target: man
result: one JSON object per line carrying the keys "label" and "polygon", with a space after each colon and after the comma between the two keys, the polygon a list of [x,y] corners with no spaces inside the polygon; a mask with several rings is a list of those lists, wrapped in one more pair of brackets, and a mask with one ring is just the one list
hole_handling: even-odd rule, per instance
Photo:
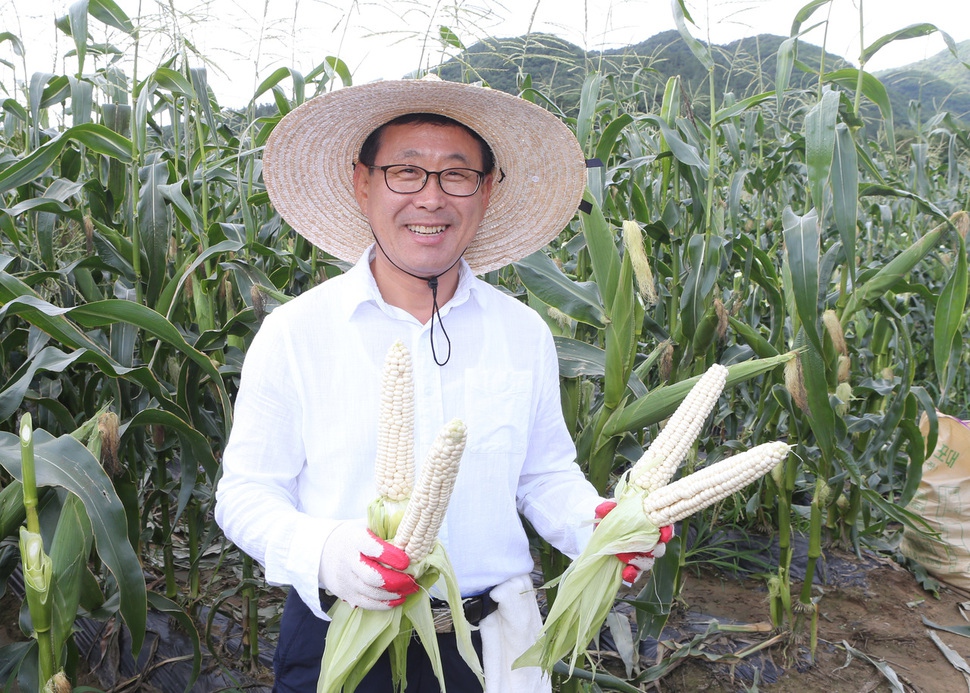
{"label": "man", "polygon": [[[392,608],[417,587],[406,573],[407,556],[366,531],[366,508],[376,495],[373,477],[382,364],[389,345],[400,339],[411,352],[415,387],[415,459],[420,463],[442,425],[456,416],[467,425],[468,441],[446,519],[440,534],[471,609],[489,692],[550,690],[538,669],[511,670],[511,663],[534,639],[540,620],[529,576],[534,566],[520,512],[542,536],[568,555],[577,556],[590,534],[599,497],[574,462],[575,451],[561,414],[556,352],[548,329],[534,310],[474,277],[526,256],[554,239],[577,210],[585,185],[585,161],[575,138],[556,117],[529,102],[484,88],[426,79],[352,86],[309,101],[280,121],[265,148],[263,174],[272,202],[292,227],[326,252],[356,265],[274,311],[264,322],[247,355],[215,513],[227,536],[264,566],[267,582],[292,586],[283,617],[275,664],[277,691],[315,690],[326,632],[328,599],[339,598],[364,608]],[[481,688],[446,636],[440,637],[449,691],[477,690]],[[420,647],[410,648],[407,691],[439,690]],[[386,660],[375,667],[357,690],[391,691]]]}

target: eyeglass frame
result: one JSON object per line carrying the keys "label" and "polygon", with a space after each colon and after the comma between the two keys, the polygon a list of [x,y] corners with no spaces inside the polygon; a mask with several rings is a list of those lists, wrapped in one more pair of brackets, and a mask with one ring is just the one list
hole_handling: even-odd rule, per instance
{"label": "eyeglass frame", "polygon": [[[451,167],[437,171],[428,170],[416,165],[410,164],[393,164],[381,166],[367,164],[363,164],[370,172],[376,169],[382,171],[386,187],[392,192],[396,194],[409,195],[420,193],[426,186],[432,174],[436,176],[439,189],[445,194],[450,196],[462,198],[471,197],[478,193],[488,173],[483,171],[467,167]],[[424,181],[419,189],[407,192],[401,192],[394,189],[390,186],[387,177],[387,173],[388,169],[402,166],[419,170],[425,173]],[[441,185],[441,174],[451,170],[470,171],[478,174],[478,182],[474,191],[467,194],[457,194],[449,192]],[[504,179],[504,172],[502,176]]]}

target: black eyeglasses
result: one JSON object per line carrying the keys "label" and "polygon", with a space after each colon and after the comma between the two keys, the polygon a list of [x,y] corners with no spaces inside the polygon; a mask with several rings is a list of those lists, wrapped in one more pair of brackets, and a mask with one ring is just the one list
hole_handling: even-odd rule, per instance
{"label": "black eyeglasses", "polygon": [[450,168],[439,171],[429,171],[418,166],[402,164],[380,166],[368,165],[368,169],[372,170],[377,169],[383,172],[386,185],[391,191],[401,194],[415,194],[424,189],[431,175],[437,176],[439,186],[443,192],[449,195],[459,197],[468,197],[477,193],[486,174],[482,171],[468,168]]}

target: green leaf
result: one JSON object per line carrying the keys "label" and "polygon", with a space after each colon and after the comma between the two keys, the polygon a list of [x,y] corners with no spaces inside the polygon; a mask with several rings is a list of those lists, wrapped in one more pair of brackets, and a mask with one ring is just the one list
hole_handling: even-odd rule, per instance
{"label": "green leaf", "polygon": [[634,293],[632,265],[630,253],[625,253],[622,261],[619,281],[610,316],[610,321],[606,329],[606,371],[603,385],[605,406],[610,409],[615,409],[625,393],[626,385],[632,370],[632,359],[636,333],[634,327]]}
{"label": "green leaf", "polygon": [[865,48],[860,55],[860,63],[864,64],[869,61],[876,52],[889,43],[895,41],[926,36],[935,32],[940,31],[935,25],[928,23],[914,24],[882,36]]}
{"label": "green leaf", "polygon": [[160,67],[149,77],[154,83],[176,95],[186,96],[194,99],[197,95],[190,81],[181,73],[170,68]]}
{"label": "green leaf", "polygon": [[820,235],[817,215],[814,209],[801,218],[793,212],[790,207],[786,207],[783,213],[783,231],[786,254],[791,275],[796,310],[809,340],[818,353],[822,353],[821,339],[818,330],[819,261],[820,257]]}
{"label": "green leaf", "polygon": [[[565,378],[588,377],[601,377],[605,375],[606,367],[606,351],[589,343],[566,337],[555,336],[554,340],[557,351],[560,376]],[[641,381],[635,374],[631,374],[627,386],[635,397],[640,397],[646,394],[647,390]]]}
{"label": "green leaf", "polygon": [[131,21],[124,11],[112,0],[89,0],[89,10],[90,14],[103,23],[120,30],[128,34],[134,33],[134,27]]}
{"label": "green leaf", "polygon": [[14,415],[19,407],[29,386],[38,372],[49,372],[60,373],[67,369],[81,356],[86,352],[82,349],[77,350],[70,354],[66,354],[55,347],[49,346],[40,351],[37,355],[27,360],[13,376],[10,383],[0,393],[0,419],[8,419]]}
{"label": "green leaf", "polygon": [[21,39],[11,32],[0,32],[0,44],[6,41],[10,42],[14,54],[18,57],[23,57],[25,52],[24,45]]}
{"label": "green leaf", "polygon": [[[112,573],[118,585],[120,594],[120,611],[131,632],[133,654],[137,657],[144,639],[147,616],[146,587],[139,560],[128,541],[126,519],[123,507],[109,479],[98,462],[82,444],[69,435],[53,438],[45,430],[34,430],[34,453],[38,486],[58,486],[66,489],[81,499],[92,526],[97,545],[98,554]],[[20,458],[20,437],[9,433],[0,432],[0,464],[14,477],[21,479]]]}
{"label": "green leaf", "polygon": [[864,306],[880,298],[907,275],[925,256],[937,246],[943,233],[948,229],[947,225],[941,224],[929,232],[880,268],[876,273],[857,287],[850,296],[841,318],[844,325],[853,313]]}
{"label": "green leaf", "polygon": [[708,165],[695,146],[686,142],[677,130],[669,126],[667,122],[659,116],[651,115],[644,115],[637,119],[652,123],[660,129],[666,144],[676,159],[680,162],[699,170],[706,179],[710,170]]}
{"label": "green leaf", "polygon": [[712,71],[714,68],[714,61],[708,46],[691,35],[686,25],[686,21],[694,22],[687,9],[684,0],[674,0],[671,4],[676,26],[679,33],[694,55],[701,63],[706,71]]}
{"label": "green leaf", "polygon": [[961,333],[967,301],[968,283],[967,252],[964,239],[958,234],[954,234],[958,242],[954,268],[941,293],[935,309],[933,339],[934,363],[942,396],[946,396],[951,356],[954,348],[959,349],[963,338]]}
{"label": "green leaf", "polygon": [[587,195],[584,199],[592,204],[591,213],[581,215],[582,226],[595,280],[607,314],[611,313],[620,273],[620,256],[616,245],[614,232],[610,223],[605,217],[599,204]]}
{"label": "green leaf", "polygon": [[813,203],[817,210],[824,210],[824,189],[829,177],[835,145],[835,126],[838,113],[839,99],[838,92],[827,88],[819,102],[815,104],[805,117],[805,143],[809,182]]}
{"label": "green leaf", "polygon": [[797,48],[797,37],[793,36],[780,43],[776,58],[775,88],[776,98],[776,106],[779,112],[782,112],[783,97],[788,87],[793,69]]}
{"label": "green leaf", "polygon": [[688,240],[687,253],[689,269],[680,299],[680,311],[684,336],[692,340],[697,328],[711,304],[711,298],[717,279],[720,267],[723,239],[713,235],[706,237],[700,234],[695,234]]}
{"label": "green leaf", "polygon": [[446,45],[451,46],[460,50],[465,50],[465,46],[458,37],[456,33],[446,26],[442,25],[439,28],[439,39]]}
{"label": "green leaf", "polygon": [[813,0],[800,8],[796,14],[791,27],[790,34],[793,37],[802,33],[801,28],[802,24],[820,7],[824,5],[830,4],[833,0]]}
{"label": "green leaf", "polygon": [[88,9],[88,0],[78,0],[69,7],[69,19],[72,39],[73,38],[78,58],[78,67],[77,74],[80,75],[84,73],[84,63],[88,39],[87,21]]}
{"label": "green leaf", "polygon": [[[700,378],[699,375],[671,384],[655,388],[646,395],[627,405],[618,415],[613,417],[604,425],[602,433],[606,438],[625,432],[638,432],[647,426],[657,423],[670,416]],[[726,388],[768,372],[774,369],[795,357],[794,351],[771,358],[754,360],[729,365]]]}
{"label": "green leaf", "polygon": [[0,193],[13,189],[44,175],[55,162],[68,142],[76,141],[86,146],[94,153],[102,154],[129,164],[132,157],[132,142],[102,125],[86,123],[68,129],[57,138],[48,142],[17,162],[0,171]]}
{"label": "green leaf", "polygon": [[564,275],[548,256],[539,251],[513,264],[523,285],[545,303],[561,311],[573,319],[601,329],[607,325],[607,317],[595,284],[575,282]]}
{"label": "green leaf", "polygon": [[140,168],[139,175],[141,184],[137,207],[138,214],[137,221],[139,238],[142,251],[146,254],[147,262],[143,269],[149,280],[145,296],[148,305],[154,305],[168,271],[166,259],[171,235],[171,213],[160,188],[167,183],[169,171],[167,161],[158,161]]}
{"label": "green leaf", "polygon": [[833,194],[834,215],[846,256],[853,260],[845,263],[851,285],[855,285],[856,269],[856,236],[857,232],[859,191],[858,182],[858,162],[855,143],[851,132],[845,124],[839,123],[836,129],[835,151],[831,179]]}
{"label": "green leaf", "polygon": [[[867,98],[878,106],[882,115],[888,142],[889,151],[894,152],[896,148],[893,120],[893,111],[888,92],[880,80],[873,75],[864,72],[862,76],[862,92]],[[855,91],[859,85],[859,71],[855,68],[847,68],[827,73],[823,77],[823,82],[833,82],[849,90]]]}
{"label": "green leaf", "polygon": [[82,584],[87,574],[87,561],[93,539],[93,529],[79,497],[70,494],[61,509],[50,550],[55,579],[53,585],[53,606],[52,636],[54,652],[59,652],[72,633],[77,614]]}

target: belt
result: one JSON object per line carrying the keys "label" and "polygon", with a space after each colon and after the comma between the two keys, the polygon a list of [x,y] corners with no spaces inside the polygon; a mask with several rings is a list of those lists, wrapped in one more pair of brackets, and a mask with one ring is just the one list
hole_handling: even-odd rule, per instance
{"label": "belt", "polygon": [[[480,594],[463,599],[462,604],[464,615],[471,626],[478,626],[481,620],[498,609],[498,603],[490,597],[488,590]],[[454,630],[450,607],[446,601],[432,598],[430,602],[436,633],[450,633]],[[319,592],[321,606],[326,613],[337,602],[337,597],[322,589]]]}

